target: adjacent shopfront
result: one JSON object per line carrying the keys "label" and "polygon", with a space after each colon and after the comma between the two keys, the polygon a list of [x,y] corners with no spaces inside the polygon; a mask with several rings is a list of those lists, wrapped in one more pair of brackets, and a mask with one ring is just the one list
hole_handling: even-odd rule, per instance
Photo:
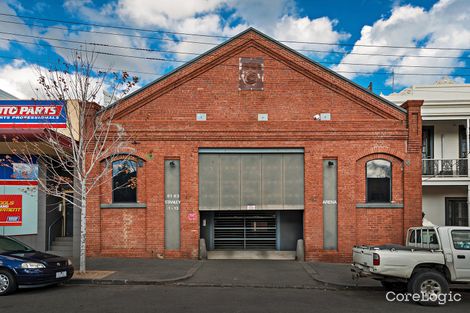
{"label": "adjacent shopfront", "polygon": [[[12,100],[0,100],[0,235],[14,236],[36,249],[43,251],[50,251],[70,257],[74,256],[72,244],[74,219],[72,206],[59,197],[54,197],[44,192],[40,182],[47,183],[47,167],[41,163],[39,153],[52,153],[43,142],[47,135],[66,127],[67,111],[66,103],[62,101],[34,100]],[[58,239],[63,239],[60,245],[54,245]],[[64,136],[64,142],[69,141],[68,137]],[[36,154],[29,154],[28,151],[35,151]]]}
{"label": "adjacent shopfront", "polygon": [[120,155],[114,154],[102,160],[104,171],[106,162],[113,162],[113,168],[97,189],[91,192],[88,200],[87,219],[87,254],[93,256],[157,257],[162,258],[198,258],[201,239],[208,251],[295,251],[299,240],[304,243],[305,257],[310,260],[349,261],[352,246],[358,244],[402,243],[406,228],[421,224],[421,132],[420,101],[411,101],[399,108],[257,31],[249,29],[202,56],[132,94],[107,110],[96,112],[113,118],[131,138]]}

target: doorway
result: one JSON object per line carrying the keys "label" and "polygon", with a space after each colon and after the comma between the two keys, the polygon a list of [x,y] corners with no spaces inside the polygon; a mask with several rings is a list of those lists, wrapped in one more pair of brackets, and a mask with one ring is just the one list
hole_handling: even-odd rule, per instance
{"label": "doorway", "polygon": [[456,198],[446,197],[446,202],[445,200],[446,205],[445,209],[446,219],[445,217],[446,226],[469,226],[469,222],[468,207],[467,198]]}
{"label": "doorway", "polygon": [[276,251],[296,251],[297,240],[303,238],[303,211],[299,210],[288,210],[276,211],[265,210],[245,211],[200,211],[200,237],[206,241],[208,251],[218,250],[261,251],[265,250]]}
{"label": "doorway", "polygon": [[73,196],[72,192],[66,192],[67,202],[64,198],[63,200],[62,205],[63,210],[62,211],[62,237],[73,237],[73,229],[74,209],[74,205],[70,202],[72,201],[73,203]]}

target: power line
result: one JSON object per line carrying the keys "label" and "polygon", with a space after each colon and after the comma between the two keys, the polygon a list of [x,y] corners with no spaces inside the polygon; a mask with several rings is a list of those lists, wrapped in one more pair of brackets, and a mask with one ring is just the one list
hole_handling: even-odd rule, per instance
{"label": "power line", "polygon": [[[41,36],[22,34],[8,32],[4,32],[0,31],[0,34],[10,35],[24,37],[37,39],[64,42],[80,44],[89,45],[100,47],[114,48],[131,50],[149,52],[168,53],[175,54],[179,54],[200,56],[200,53],[191,52],[173,51],[156,49],[135,47],[126,46],[109,44],[75,40],[73,40]],[[366,66],[393,67],[430,68],[455,69],[464,69],[468,70],[470,67],[458,66],[453,67],[451,66],[439,66],[417,65],[384,64],[362,63],[356,63],[342,62],[341,64],[349,65]],[[337,62],[316,61],[323,64],[337,64]]]}
{"label": "power line", "polygon": [[[142,71],[125,69],[117,68],[109,67],[111,68],[99,67],[95,66],[92,68],[99,70],[107,70],[111,71],[124,72],[140,74],[152,75],[161,76],[167,74],[165,73],[159,73]],[[56,62],[52,62],[49,60],[45,60],[33,58],[27,58],[29,59],[15,57],[11,56],[0,55],[0,58],[5,59],[24,61],[28,63],[33,62],[46,64],[53,65],[57,65],[57,63]],[[387,88],[378,89],[374,88],[374,90],[392,90],[391,88],[385,89]],[[467,93],[464,91],[458,91],[460,92],[455,92],[458,93]],[[391,73],[376,73],[385,75]],[[450,75],[453,76],[461,76],[457,74],[455,75]],[[445,75],[446,74],[441,74],[441,76]],[[228,65],[222,65],[225,66],[230,66]],[[435,91],[438,92],[443,92],[441,91]],[[420,74],[418,75],[422,75],[424,74]],[[431,75],[434,76],[436,75]],[[433,91],[428,91],[431,92]]]}
{"label": "power line", "polygon": [[55,29],[67,31],[93,33],[98,34],[111,35],[115,36],[136,38],[157,40],[158,41],[183,42],[191,43],[195,44],[212,45],[217,45],[221,42],[212,42],[198,41],[174,39],[166,37],[162,37],[148,36],[140,34],[120,33],[113,32],[103,31],[92,29],[70,29],[66,27],[62,27],[58,26],[37,24],[30,23],[26,24],[21,22],[8,21],[0,19],[0,23],[6,23],[39,27],[46,29],[50,28]]}
{"label": "power line", "polygon": [[[343,55],[353,55],[376,56],[404,57],[422,58],[437,59],[467,59],[468,57],[445,56],[427,55],[405,54],[370,53],[351,52],[328,50],[304,49],[294,49],[297,51],[312,53],[334,54]],[[126,37],[137,38],[150,39],[158,41],[167,41],[175,43],[181,42],[195,44],[201,44],[215,46],[221,43],[207,42],[197,41],[182,39],[172,39],[160,37],[146,36],[131,34],[117,33],[94,30],[82,30],[74,29],[73,31],[117,36]],[[55,26],[47,26],[36,24],[32,25],[47,28],[51,28],[58,29],[66,31],[70,31],[68,28]],[[18,22],[0,20],[0,23],[10,23],[22,25],[26,25],[25,24]],[[175,53],[179,53],[183,54],[183,52],[173,52]],[[191,54],[191,52],[187,52],[184,54]]]}
{"label": "power line", "polygon": [[[0,13],[0,15],[12,17],[17,17],[27,19],[61,23],[67,24],[108,28],[124,30],[128,30],[152,33],[160,33],[164,34],[203,37],[221,39],[230,39],[231,37],[219,35],[200,34],[196,33],[180,32],[147,29],[124,26],[109,25],[76,21],[64,20],[60,19],[44,18],[30,16]],[[341,43],[331,43],[323,42],[305,41],[283,40],[279,40],[280,42],[287,43],[309,44],[318,45],[341,46],[352,46],[382,48],[412,49],[437,50],[466,51],[470,50],[470,48],[444,47],[420,47],[410,46],[388,45],[381,45]]]}
{"label": "power line", "polygon": [[[99,51],[87,50],[83,50],[81,51],[103,55],[146,60],[155,61],[168,62],[183,63],[187,63],[188,61],[181,60],[150,57],[138,56]],[[395,71],[394,75],[407,76],[441,76],[445,75],[450,76],[466,77],[470,75],[466,74],[457,74],[435,73],[396,73]],[[58,49],[62,49],[72,51],[76,51],[81,49],[59,46],[28,42],[15,39],[4,38],[0,37],[0,40],[14,41],[32,45],[51,47]],[[351,71],[346,71],[338,70],[337,73],[352,74],[377,75],[388,75],[391,73],[375,72]],[[281,70],[289,70],[284,68],[278,67],[266,66],[263,68],[269,68]],[[235,64],[220,64],[220,66],[235,67],[240,67]]]}
{"label": "power line", "polygon": [[[11,56],[0,55],[1,60],[2,59],[6,59],[24,61],[27,63],[32,64],[34,64],[30,62],[35,62],[39,65],[44,64],[52,65],[56,65],[59,63],[57,62],[53,62],[49,60],[45,60],[33,58],[27,58],[29,59],[15,57]],[[100,70],[110,71],[123,72],[151,75],[162,76],[163,74],[152,72],[138,71],[122,69],[118,68],[108,67],[109,68],[93,66],[93,69]],[[64,61],[64,63],[68,63]]]}
{"label": "power line", "polygon": [[[94,69],[103,70],[115,71],[122,72],[126,72],[134,74],[139,74],[154,75],[158,77],[162,76],[166,74],[162,74],[153,72],[149,72],[133,70],[129,70],[117,68],[105,68],[101,67],[93,66]],[[50,61],[43,60],[37,59],[32,59],[26,60],[21,58],[15,57],[10,56],[0,55],[0,58],[6,59],[19,60],[24,61],[31,64],[30,61],[39,62],[45,63],[51,65],[57,64]],[[470,94],[470,91],[452,91],[426,90],[426,93],[436,93],[457,94]],[[379,94],[377,91],[393,92],[393,88],[374,88],[372,92]],[[286,83],[282,82],[278,85],[283,85]],[[274,83],[270,83],[271,86]]]}
{"label": "power line", "polygon": [[198,34],[181,32],[177,32],[158,30],[151,30],[142,28],[138,28],[123,26],[116,26],[108,25],[93,23],[89,23],[77,21],[71,21],[56,19],[46,18],[42,18],[30,16],[10,14],[4,13],[0,13],[0,15],[4,16],[17,17],[27,19],[38,20],[50,22],[56,22],[60,23],[77,25],[98,27],[124,30],[128,30],[144,32],[155,33],[159,33],[175,35],[182,35],[202,37],[215,38],[226,39],[230,37],[223,36],[203,34]]}
{"label": "power line", "polygon": [[[37,39],[46,40],[58,41],[90,45],[103,47],[116,48],[134,50],[138,51],[153,52],[166,53],[177,54],[196,55],[200,55],[200,53],[190,52],[171,51],[165,50],[160,50],[148,48],[133,47],[101,43],[74,40],[57,38],[41,36],[22,34],[7,32],[0,31],[0,34],[10,35]],[[15,38],[11,40],[16,40]]]}
{"label": "power line", "polygon": [[[209,42],[196,41],[186,40],[177,40],[169,38],[161,37],[147,36],[139,34],[120,33],[116,33],[104,31],[95,30],[73,29],[74,32],[83,32],[99,34],[111,35],[116,36],[136,38],[149,39],[161,41],[167,41],[174,42],[178,41],[196,44],[212,45],[216,45],[219,43]],[[64,27],[50,25],[34,24],[31,23],[27,24],[20,22],[1,20],[0,18],[0,23],[7,23],[12,24],[32,26],[39,27],[47,29],[49,28],[67,31],[71,31],[71,29]]]}
{"label": "power line", "polygon": [[[437,90],[426,90],[423,92],[428,93],[441,93],[450,94],[448,93],[457,94],[470,94],[470,91],[460,91],[452,90],[454,91],[444,90],[445,91]],[[382,91],[393,91],[392,88],[374,88],[374,92],[375,90]],[[423,90],[418,89],[414,89],[410,87],[406,87],[411,89],[411,91],[415,92],[419,92]],[[452,87],[452,85],[447,85],[450,87]]]}

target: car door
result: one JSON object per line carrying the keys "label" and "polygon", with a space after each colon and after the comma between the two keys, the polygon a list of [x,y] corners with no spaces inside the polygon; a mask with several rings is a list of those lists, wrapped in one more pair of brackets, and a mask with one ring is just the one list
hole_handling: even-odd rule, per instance
{"label": "car door", "polygon": [[453,252],[454,266],[456,274],[458,280],[470,280],[470,229],[466,228],[467,229],[452,228],[454,229],[449,230],[450,234],[452,250]]}

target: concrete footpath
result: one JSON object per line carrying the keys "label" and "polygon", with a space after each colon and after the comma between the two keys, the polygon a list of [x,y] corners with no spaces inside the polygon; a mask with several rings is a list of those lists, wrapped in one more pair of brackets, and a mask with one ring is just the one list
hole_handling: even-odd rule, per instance
{"label": "concrete footpath", "polygon": [[196,260],[183,260],[128,258],[89,258],[87,261],[87,269],[86,273],[78,273],[77,268],[75,274],[70,282],[76,284],[102,284],[123,285],[130,284],[138,285],[165,284],[190,279],[201,265],[201,262]]}
{"label": "concrete footpath", "polygon": [[371,279],[363,279],[358,282],[353,280],[348,264],[341,264],[309,262],[255,260],[208,260],[204,261],[190,260],[106,258],[89,258],[87,262],[87,272],[83,274],[76,273],[70,283],[77,284],[139,285],[145,285],[172,284],[188,286],[211,286],[277,288],[327,289],[350,288],[381,288],[380,283]]}
{"label": "concrete footpath", "polygon": [[350,264],[338,263],[305,262],[304,264],[307,271],[311,271],[311,275],[318,281],[322,283],[326,286],[332,286],[346,288],[378,289],[382,289],[382,285],[379,281],[369,278],[362,278],[358,280],[353,280],[352,273],[350,268]]}

